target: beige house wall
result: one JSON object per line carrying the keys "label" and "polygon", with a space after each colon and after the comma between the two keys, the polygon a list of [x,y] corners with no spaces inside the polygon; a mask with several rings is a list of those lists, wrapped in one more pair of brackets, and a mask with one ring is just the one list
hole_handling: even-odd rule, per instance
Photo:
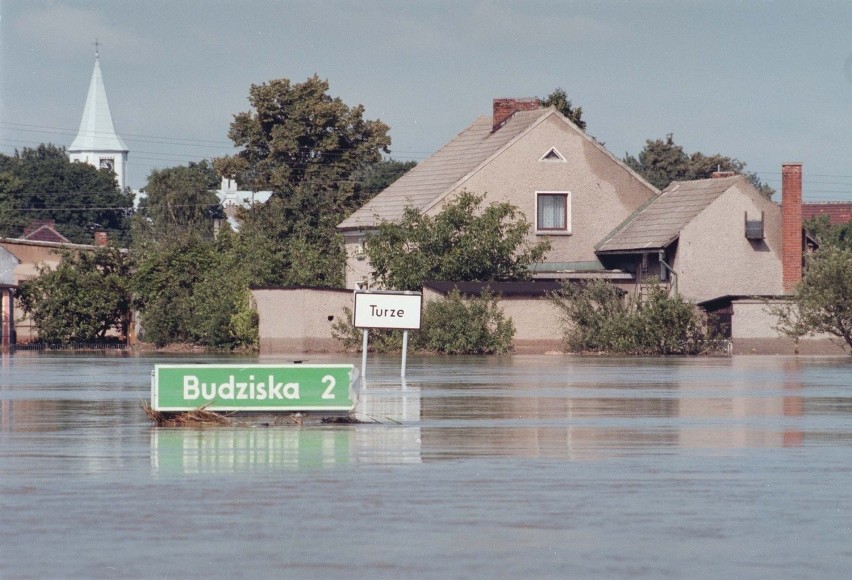
{"label": "beige house wall", "polygon": [[780,298],[776,300],[742,299],[733,302],[733,312],[731,325],[732,347],[733,354],[805,354],[838,355],[848,353],[849,349],[842,339],[826,334],[811,335],[802,338],[797,341],[776,330],[778,319],[770,311],[771,307],[789,304],[789,302]]}
{"label": "beige house wall", "polygon": [[[780,207],[749,186],[738,185],[729,189],[682,229],[677,248],[677,255],[673,266],[678,275],[678,289],[681,295],[693,301],[698,302],[726,295],[783,295],[781,272],[781,244]],[[763,210],[765,240],[748,240],[745,236],[744,216],[747,211],[750,220],[759,219]]]}
{"label": "beige house wall", "polygon": [[[657,193],[652,188],[588,137],[568,126],[557,117],[551,116],[520,137],[465,180],[449,195],[426,213],[433,215],[440,212],[444,204],[464,190],[487,195],[485,203],[508,202],[518,207],[535,229],[536,215],[536,192],[570,192],[570,234],[531,234],[534,241],[550,237],[552,249],[544,262],[598,261],[593,247],[643,203]],[[566,161],[540,161],[554,147]]]}

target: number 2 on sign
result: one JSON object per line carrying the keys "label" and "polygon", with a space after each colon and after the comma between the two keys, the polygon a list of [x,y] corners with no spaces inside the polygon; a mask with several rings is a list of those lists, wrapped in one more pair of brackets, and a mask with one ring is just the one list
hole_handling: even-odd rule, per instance
{"label": "number 2 on sign", "polygon": [[323,384],[328,383],[327,387],[323,393],[322,398],[324,400],[335,399],[335,394],[332,392],[336,384],[336,381],[334,377],[330,375],[325,375],[322,379]]}

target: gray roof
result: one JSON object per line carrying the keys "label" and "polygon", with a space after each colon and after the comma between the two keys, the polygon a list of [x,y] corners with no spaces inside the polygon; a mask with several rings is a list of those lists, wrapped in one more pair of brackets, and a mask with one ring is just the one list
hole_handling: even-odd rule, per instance
{"label": "gray roof", "polygon": [[99,59],[96,58],[95,66],[91,79],[83,115],[78,133],[68,150],[69,152],[88,151],[118,151],[127,152],[128,148],[121,138],[116,134],[112,117],[106,95],[100,68]]}
{"label": "gray roof", "polygon": [[400,219],[408,206],[424,211],[444,194],[448,193],[462,180],[474,171],[510,142],[549,114],[557,114],[553,108],[528,111],[517,111],[496,131],[492,132],[492,118],[480,117],[441,149],[420,163],[338,225],[342,230],[370,228],[383,221],[394,221]]}
{"label": "gray roof", "polygon": [[657,197],[651,199],[630,216],[601,242],[596,248],[598,252],[618,252],[665,248],[678,237],[683,228],[722,194],[737,183],[747,180],[742,176],[677,182],[673,182]]}

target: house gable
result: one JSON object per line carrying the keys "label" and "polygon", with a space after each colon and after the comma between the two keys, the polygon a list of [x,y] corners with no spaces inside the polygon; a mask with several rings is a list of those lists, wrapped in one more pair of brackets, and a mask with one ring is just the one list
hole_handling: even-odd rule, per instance
{"label": "house gable", "polygon": [[[701,301],[727,294],[748,295],[783,295],[781,268],[781,208],[755,189],[745,178],[739,178],[736,183],[726,190],[681,229],[674,266],[678,276],[678,289],[682,295],[694,301]],[[760,238],[747,238],[745,219],[763,221],[764,236]]]}

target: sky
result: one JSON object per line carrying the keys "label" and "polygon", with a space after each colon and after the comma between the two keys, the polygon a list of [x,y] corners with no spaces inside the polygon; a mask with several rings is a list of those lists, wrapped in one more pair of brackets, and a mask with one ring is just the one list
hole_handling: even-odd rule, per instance
{"label": "sky", "polygon": [[152,170],[234,153],[226,134],[235,114],[249,110],[249,86],[284,77],[298,83],[315,74],[330,81],[329,93],[351,106],[363,104],[366,118],[381,120],[390,126],[393,159],[422,161],[481,115],[489,115],[495,97],[543,97],[562,87],[576,106],[581,106],[588,131],[618,158],[641,151],[646,141],[669,135],[688,152],[719,153],[740,159],[764,181],[780,191],[780,169],[783,162],[803,162],[805,200],[852,200],[852,3],[751,0],[614,1],[560,0],[347,1],[339,0],[0,0],[0,154],[48,142],[68,147],[77,133],[93,68],[97,38],[104,81],[117,132],[129,146],[128,186],[142,188]]}

